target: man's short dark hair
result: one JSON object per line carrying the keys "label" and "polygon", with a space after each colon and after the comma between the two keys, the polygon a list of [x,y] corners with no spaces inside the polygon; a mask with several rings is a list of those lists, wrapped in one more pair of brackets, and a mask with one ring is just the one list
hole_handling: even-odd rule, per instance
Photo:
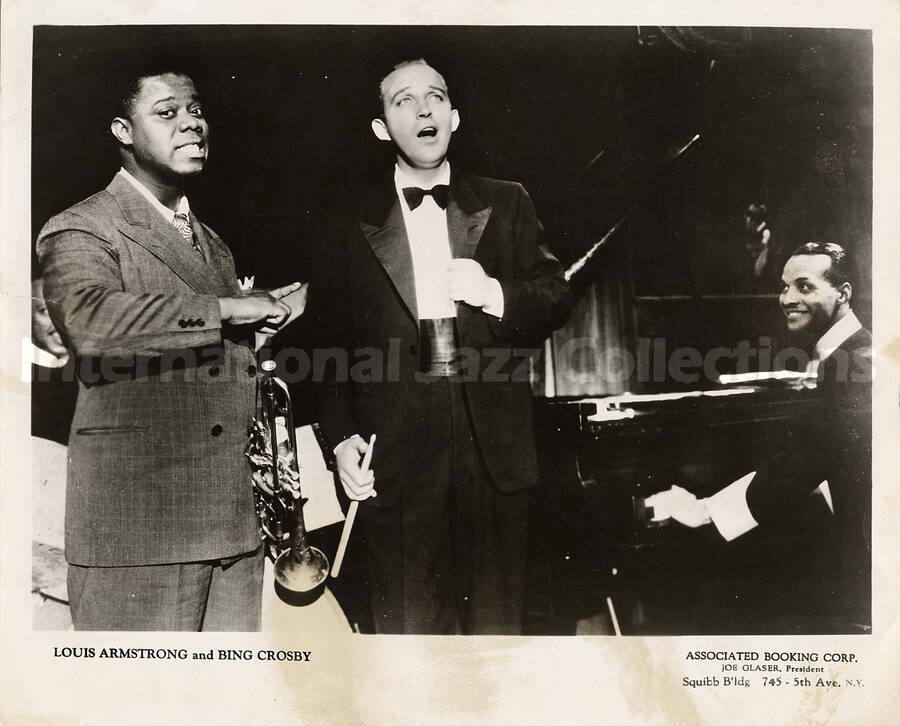
{"label": "man's short dark hair", "polygon": [[[444,80],[446,86],[447,82],[442,73],[441,75],[425,58],[419,57],[401,61],[392,65],[389,70],[382,74],[380,79],[378,88],[379,94],[378,99],[380,112],[379,115],[383,115],[383,111],[386,100],[384,83],[388,76],[395,71],[409,66],[420,65],[428,66],[438,72]],[[448,99],[449,97],[449,86],[448,88]]]}
{"label": "man's short dark hair", "polygon": [[834,243],[811,242],[800,246],[793,251],[790,256],[809,255],[824,255],[829,257],[831,261],[829,268],[823,273],[826,280],[836,287],[846,282],[850,284],[853,289],[856,285],[856,276],[853,261],[851,257],[842,246]]}
{"label": "man's short dark hair", "polygon": [[134,105],[141,92],[142,81],[147,78],[169,74],[184,76],[190,78],[196,82],[195,73],[184,60],[172,55],[162,55],[124,60],[111,84],[109,95],[111,117],[129,117],[134,109]]}

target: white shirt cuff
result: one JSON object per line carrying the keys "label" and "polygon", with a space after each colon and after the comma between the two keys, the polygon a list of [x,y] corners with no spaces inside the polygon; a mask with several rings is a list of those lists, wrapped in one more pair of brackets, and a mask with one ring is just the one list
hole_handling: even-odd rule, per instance
{"label": "white shirt cuff", "polygon": [[711,519],[722,536],[729,542],[759,525],[753,517],[746,502],[746,490],[757,472],[753,471],[739,479],[707,499],[703,500]]}
{"label": "white shirt cuff", "polygon": [[498,318],[502,318],[504,310],[504,301],[502,287],[499,281],[494,278],[489,278],[493,288],[488,304],[484,305],[482,309],[486,313]]}

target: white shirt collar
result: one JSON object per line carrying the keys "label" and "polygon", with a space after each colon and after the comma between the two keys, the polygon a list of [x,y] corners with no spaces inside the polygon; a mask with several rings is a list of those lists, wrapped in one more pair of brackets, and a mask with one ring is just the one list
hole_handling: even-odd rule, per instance
{"label": "white shirt collar", "polygon": [[173,224],[175,213],[183,214],[190,217],[190,207],[186,196],[182,195],[178,202],[177,209],[174,211],[163,205],[145,185],[123,168],[120,168],[119,174],[130,183],[150,202],[151,206],[158,210],[162,214],[169,224]]}
{"label": "white shirt collar", "polygon": [[852,311],[850,311],[830,327],[815,345],[815,357],[820,360],[823,360],[832,354],[842,344],[850,337],[863,327],[861,323]]}
{"label": "white shirt collar", "polygon": [[[420,187],[420,182],[411,178],[398,164],[395,164],[395,170],[394,175],[395,187],[402,206],[405,212],[410,212],[402,191],[403,187]],[[442,184],[449,185],[450,181],[450,165],[449,161],[445,159],[438,171],[438,173],[431,187]]]}

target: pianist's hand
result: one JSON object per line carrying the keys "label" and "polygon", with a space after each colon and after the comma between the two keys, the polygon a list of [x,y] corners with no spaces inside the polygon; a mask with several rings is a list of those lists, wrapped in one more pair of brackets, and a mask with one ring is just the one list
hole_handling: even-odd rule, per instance
{"label": "pianist's hand", "polygon": [[694,528],[710,523],[711,519],[705,503],[690,492],[676,485],[667,492],[666,503],[669,516],[684,525]]}

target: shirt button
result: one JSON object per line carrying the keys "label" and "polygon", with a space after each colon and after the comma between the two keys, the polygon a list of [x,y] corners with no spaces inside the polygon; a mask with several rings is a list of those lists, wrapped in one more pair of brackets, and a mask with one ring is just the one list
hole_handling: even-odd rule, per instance
{"label": "shirt button", "polygon": [[220,436],[223,430],[222,426],[218,424],[217,424],[212,427],[211,431],[212,437],[216,437]]}
{"label": "shirt button", "polygon": [[185,328],[187,325],[187,321],[183,319],[178,320],[178,324],[181,328]]}
{"label": "shirt button", "polygon": [[200,319],[196,321],[196,324],[200,327],[204,327],[205,325],[205,321],[202,319]]}
{"label": "shirt button", "polygon": [[209,369],[209,375],[212,377],[218,376],[220,372],[220,368],[218,366],[214,366]]}

